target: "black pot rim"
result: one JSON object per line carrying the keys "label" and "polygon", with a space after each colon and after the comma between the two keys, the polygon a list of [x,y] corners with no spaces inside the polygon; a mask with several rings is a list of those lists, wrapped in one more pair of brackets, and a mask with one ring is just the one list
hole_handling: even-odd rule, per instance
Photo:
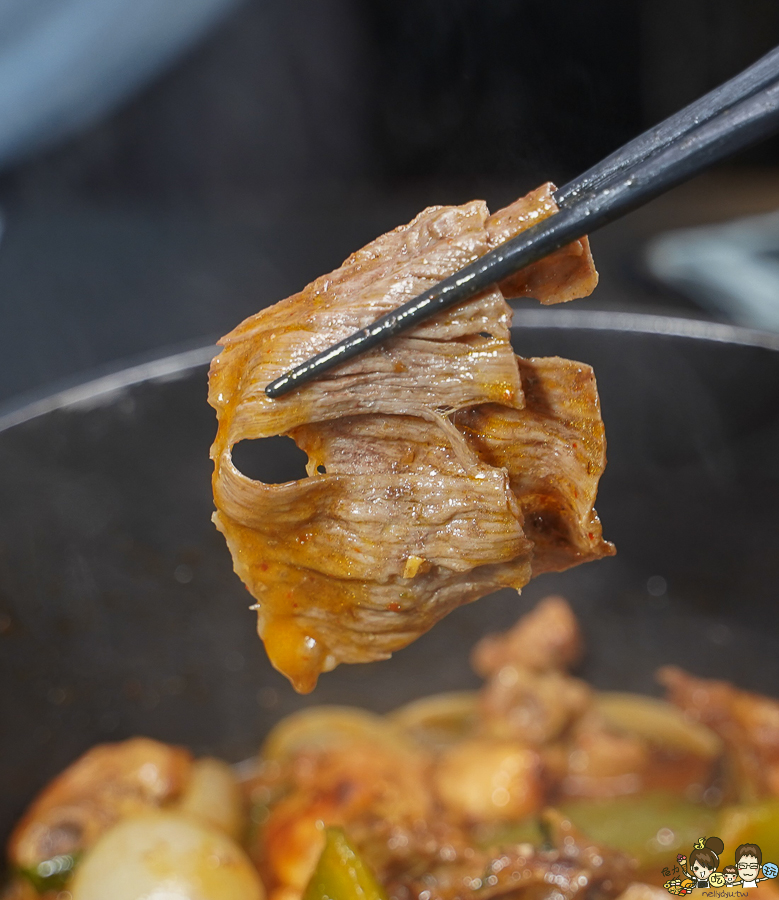
{"label": "black pot rim", "polygon": [[[213,340],[174,348],[163,355],[156,354],[133,361],[120,362],[118,366],[48,386],[40,391],[28,393],[0,406],[0,433],[53,411],[81,406],[88,407],[112,402],[115,394],[133,385],[148,381],[163,381],[184,377],[191,369],[206,365],[219,352]],[[548,328],[656,335],[763,348],[779,352],[779,333],[750,329],[734,325],[683,317],[615,311],[568,309],[559,307],[514,310],[512,328]]]}

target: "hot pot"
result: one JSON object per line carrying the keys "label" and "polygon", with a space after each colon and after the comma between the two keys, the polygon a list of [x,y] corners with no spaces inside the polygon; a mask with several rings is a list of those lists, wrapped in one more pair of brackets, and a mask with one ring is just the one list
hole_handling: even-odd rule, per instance
{"label": "hot pot", "polygon": [[[652,673],[662,664],[675,663],[699,675],[727,678],[748,689],[779,693],[779,336],[688,320],[563,309],[518,311],[512,340],[524,356],[560,355],[591,363],[597,376],[607,431],[609,460],[597,503],[606,536],[617,544],[618,555],[562,574],[542,576],[519,596],[507,590],[460,609],[389,662],[336,669],[308,696],[298,696],[270,666],[255,632],[250,596],[233,572],[227,547],[210,522],[212,506],[208,452],[216,421],[205,400],[207,361],[214,348],[201,348],[114,374],[5,413],[0,425],[0,836],[3,841],[24,806],[45,782],[93,743],[143,734],[237,761],[250,756],[274,721],[294,710],[314,703],[348,703],[385,711],[422,694],[476,685],[468,666],[468,650],[480,635],[506,627],[541,597],[560,592],[571,600],[584,628],[588,651],[581,674],[601,688],[657,692]],[[252,465],[270,481],[299,477],[298,461],[273,439],[254,443]]]}

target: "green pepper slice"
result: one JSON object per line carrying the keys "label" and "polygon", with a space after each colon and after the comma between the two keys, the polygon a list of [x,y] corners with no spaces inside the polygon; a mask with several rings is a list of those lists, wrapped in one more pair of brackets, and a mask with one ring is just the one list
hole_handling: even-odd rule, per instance
{"label": "green pepper slice", "polygon": [[329,827],[325,829],[326,843],[313,874],[303,894],[303,900],[387,900],[386,894],[368,867],[347,839],[343,829],[336,827]]}
{"label": "green pepper slice", "polygon": [[702,805],[689,802],[664,792],[648,792],[643,794],[596,800],[576,800],[561,804],[558,808],[573,824],[576,828],[598,843],[620,850],[635,858],[642,868],[664,866],[669,859],[673,860],[678,852],[687,852],[701,835],[717,834],[717,812]]}
{"label": "green pepper slice", "polygon": [[25,878],[40,895],[50,891],[59,891],[63,889],[69,880],[78,861],[80,854],[74,853],[60,855],[43,861],[33,868],[20,868],[16,870],[18,874]]}

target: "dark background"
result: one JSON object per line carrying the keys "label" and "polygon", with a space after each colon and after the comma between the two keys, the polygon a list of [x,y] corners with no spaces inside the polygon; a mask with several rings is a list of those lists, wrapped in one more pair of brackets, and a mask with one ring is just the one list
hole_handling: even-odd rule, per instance
{"label": "dark background", "polygon": [[[24,394],[126,359],[216,337],[257,309],[293,292],[380,232],[407,220],[426,204],[460,202],[479,195],[496,207],[549,178],[561,184],[648,126],[729,77],[779,42],[779,5],[773,0],[590,0],[423,0],[396,2],[250,0],[216,29],[206,41],[119,110],[80,135],[0,173],[0,209],[6,224],[0,247],[0,304],[5,364],[0,375],[0,402],[18,403]],[[706,221],[779,206],[778,145],[773,141],[597,235],[593,243],[603,280],[590,305],[704,316],[692,303],[647,281],[641,270],[641,246],[647,235],[674,224]]]}
{"label": "dark background", "polygon": [[[0,173],[0,312],[3,341],[0,400],[10,405],[60,379],[82,379],[97,368],[216,336],[250,313],[302,286],[378,233],[408,219],[426,204],[484,197],[496,207],[550,177],[561,184],[641,130],[741,69],[779,41],[777,0],[567,0],[413,0],[250,1],[140,95],[82,134]],[[2,722],[22,721],[5,744],[5,830],[35,789],[93,741],[141,731],[237,759],[253,752],[262,729],[298,702],[261,653],[220,536],[209,524],[208,449],[214,418],[205,401],[205,371],[195,369],[186,381],[137,385],[111,406],[39,418],[0,435],[1,498],[0,571],[6,676]],[[561,575],[553,585],[573,598],[586,624],[591,676],[598,686],[649,689],[656,661],[672,661],[764,691],[779,684],[775,632],[776,540],[776,361],[768,351],[698,340],[555,330],[546,337],[524,333],[521,353],[553,352],[593,361],[599,374],[612,458],[598,503],[609,535],[619,540],[619,557]],[[779,153],[773,141],[599,233],[592,242],[603,280],[588,306],[702,316],[702,309],[646,280],[640,260],[645,239],[666,228],[779,207]],[[332,702],[392,703],[448,684],[449,671],[461,672],[475,633],[513,620],[516,598],[503,596],[461,609],[376,674],[400,694],[384,693],[361,667],[341,667],[314,696]],[[748,598],[761,630],[756,635],[733,598]],[[527,589],[524,605],[550,590],[543,579]],[[648,589],[658,577],[669,592]]]}

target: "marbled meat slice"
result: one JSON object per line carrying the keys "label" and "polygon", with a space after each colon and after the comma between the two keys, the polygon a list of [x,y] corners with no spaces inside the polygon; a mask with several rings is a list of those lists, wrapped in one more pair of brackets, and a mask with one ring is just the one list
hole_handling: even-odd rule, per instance
{"label": "marbled meat slice", "polygon": [[[258,629],[273,664],[301,691],[312,690],[320,673],[341,663],[382,659],[414,640],[453,608],[505,586],[521,589],[533,575],[612,552],[601,536],[591,505],[605,456],[597,397],[588,367],[556,361],[519,361],[509,341],[510,309],[496,287],[357,358],[294,393],[273,401],[264,396],[264,386],[284,371],[436,283],[506,239],[556,211],[549,184],[491,216],[480,200],[457,207],[434,207],[352,255],[340,269],[316,280],[301,292],[246,320],[225,338],[210,371],[209,401],[217,409],[218,431],[213,447],[215,523],[226,537],[236,570],[257,601]],[[240,473],[230,457],[236,442],[288,433],[309,456],[308,478],[280,485],[263,484]],[[587,243],[585,238],[527,270],[524,287],[512,278],[511,292],[526,293],[535,285],[544,302],[587,295],[597,281]],[[496,433],[480,444],[481,425]],[[528,530],[524,517],[538,514]]]}
{"label": "marbled meat slice", "polygon": [[603,540],[601,524],[594,509],[598,483],[606,464],[606,442],[594,374],[588,365],[559,358],[531,359],[517,358],[525,399],[524,409],[516,409],[495,404],[486,404],[459,412],[454,417],[455,424],[465,435],[481,461],[507,471],[511,489],[518,499],[524,516],[524,532],[534,545],[532,577],[547,571],[561,571],[583,562],[614,554],[614,546]]}
{"label": "marbled meat slice", "polygon": [[246,320],[221,341],[224,349],[211,364],[209,400],[218,410],[221,432],[216,439],[220,452],[229,432],[230,445],[244,439],[286,433],[298,425],[362,413],[406,413],[424,415],[485,402],[522,405],[521,388],[509,339],[510,312],[500,291],[494,289],[415,328],[412,332],[368,353],[282,398],[270,401],[263,392],[267,384],[291,368],[420,293],[489,250],[486,204],[477,200],[460,207],[429,208],[408,224],[384,235],[350,257],[339,270],[317,279],[301,292]]}
{"label": "marbled meat slice", "polygon": [[[521,512],[504,471],[472,460],[459,462],[444,431],[415,417],[367,415],[300,427],[291,435],[309,456],[310,477],[297,482],[271,486],[253,482],[233,469],[217,487],[218,525],[226,536],[239,575],[259,601],[263,637],[271,661],[286,674],[294,673],[296,687],[312,687],[319,672],[338,663],[384,658],[410,642],[458,604],[508,584],[524,585],[530,578],[528,561],[533,548],[522,531]],[[300,633],[314,637],[316,642],[301,646]]]}

